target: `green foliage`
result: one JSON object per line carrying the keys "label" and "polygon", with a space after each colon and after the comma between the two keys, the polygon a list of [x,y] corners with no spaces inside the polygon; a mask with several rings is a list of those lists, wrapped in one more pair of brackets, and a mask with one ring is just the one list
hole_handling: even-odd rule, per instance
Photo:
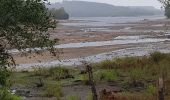
{"label": "green foliage", "polygon": [[152,94],[150,95],[155,95],[157,89],[154,85],[150,84],[152,85],[148,85],[146,89],[147,93]]}
{"label": "green foliage", "polygon": [[4,87],[5,86],[10,75],[9,70],[8,70],[10,66],[15,64],[13,59],[9,52],[7,50],[13,48],[11,49],[15,48],[21,50],[25,50],[26,48],[35,48],[39,47],[43,49],[43,48],[47,48],[49,50],[55,55],[56,53],[53,47],[53,45],[58,41],[54,40],[49,40],[50,36],[48,32],[47,34],[47,30],[50,28],[55,28],[56,24],[55,20],[52,20],[50,15],[49,17],[48,12],[43,1],[45,0],[0,0],[0,40],[1,38],[0,45],[0,85]]}
{"label": "green foliage", "polygon": [[[45,7],[44,3],[41,3],[41,0],[1,0],[0,5],[1,6],[0,11],[1,15],[0,16],[0,38],[4,38],[4,39],[3,43],[8,43],[6,44],[10,45],[10,48],[17,48],[20,50],[28,48],[32,48],[39,47],[43,48],[44,47],[48,47],[51,49],[55,42],[56,41],[49,40],[49,35],[46,31],[49,29],[47,28],[55,28],[56,24],[55,21],[51,21],[50,16],[48,16],[46,7]],[[3,46],[5,49],[5,44],[3,44]]]}
{"label": "green foliage", "polygon": [[10,73],[7,69],[3,68],[0,68],[0,86],[4,87],[8,87],[9,80],[7,79],[10,77]]}
{"label": "green foliage", "polygon": [[8,67],[11,65],[12,65],[13,59],[12,58],[5,50],[0,43],[0,86],[6,87],[8,82],[7,83],[8,79],[7,81],[8,77],[9,79],[10,73],[7,68]]}
{"label": "green foliage", "polygon": [[168,18],[170,18],[170,0],[157,0],[161,3],[162,3],[163,6],[165,10],[165,16]]}
{"label": "green foliage", "polygon": [[58,67],[44,68],[38,67],[40,68],[34,68],[33,74],[31,75],[36,76],[42,76],[50,78],[59,80],[69,78],[71,76],[72,76],[70,71],[72,71],[70,69],[63,67]]}
{"label": "green foliage", "polygon": [[89,92],[86,98],[86,100],[93,100],[93,94],[90,92]]}
{"label": "green foliage", "polygon": [[119,58],[115,60],[116,68],[125,68],[126,69],[132,67],[141,67],[138,65],[139,59],[136,57],[126,57],[124,58]]}
{"label": "green foliage", "polygon": [[58,84],[46,84],[45,89],[45,96],[50,97],[55,97],[58,99],[56,100],[61,100],[62,93],[62,89],[61,84],[57,83]]}
{"label": "green foliage", "polygon": [[63,78],[63,79],[66,78],[67,78],[67,76],[71,75],[69,73],[69,69],[62,67],[53,67],[55,68],[50,68],[49,71],[49,75],[52,76],[53,79],[55,79],[59,80]]}
{"label": "green foliage", "polygon": [[79,97],[75,95],[69,95],[68,97],[67,95],[67,100],[79,100]]}
{"label": "green foliage", "polygon": [[168,5],[165,9],[165,16],[168,18],[170,18],[170,5]]}
{"label": "green foliage", "polygon": [[110,60],[105,60],[101,62],[100,63],[95,65],[95,67],[103,69],[111,69],[115,67],[115,65],[114,61]]}
{"label": "green foliage", "polygon": [[157,63],[164,59],[166,56],[167,55],[159,52],[155,52],[150,55],[152,61],[157,62]]}
{"label": "green foliage", "polygon": [[94,73],[95,80],[100,80],[113,81],[117,79],[117,74],[115,70],[99,70]]}
{"label": "green foliage", "polygon": [[69,19],[69,15],[62,6],[60,9],[56,9],[54,8],[49,10],[49,13],[53,15],[52,16],[56,19]]}
{"label": "green foliage", "polygon": [[21,100],[21,98],[15,95],[13,95],[5,89],[0,89],[0,100]]}
{"label": "green foliage", "polygon": [[132,81],[142,80],[141,79],[143,78],[144,74],[144,70],[143,70],[140,68],[133,68],[135,69],[130,69],[132,70],[128,73],[130,73],[130,77]]}

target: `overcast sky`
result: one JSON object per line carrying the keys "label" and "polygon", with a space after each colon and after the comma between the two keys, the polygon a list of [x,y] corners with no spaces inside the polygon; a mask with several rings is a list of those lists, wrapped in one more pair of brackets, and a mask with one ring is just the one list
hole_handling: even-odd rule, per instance
{"label": "overcast sky", "polygon": [[[81,0],[83,1],[87,1],[98,2],[111,4],[115,5],[126,6],[153,6],[157,8],[160,8],[161,6],[161,4],[156,0]],[[48,1],[55,2],[60,2],[63,0],[50,0]],[[76,0],[71,0],[74,1]]]}

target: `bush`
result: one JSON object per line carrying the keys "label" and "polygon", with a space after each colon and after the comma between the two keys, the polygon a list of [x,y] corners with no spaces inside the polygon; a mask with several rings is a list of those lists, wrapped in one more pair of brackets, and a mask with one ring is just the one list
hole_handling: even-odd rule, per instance
{"label": "bush", "polygon": [[21,100],[21,98],[17,96],[12,94],[5,89],[0,89],[0,100]]}
{"label": "bush", "polygon": [[62,67],[53,67],[49,69],[49,77],[50,75],[53,79],[57,79],[58,80],[68,78],[66,77],[70,76],[69,69]]}
{"label": "bush", "polygon": [[159,52],[155,52],[151,54],[150,55],[150,59],[154,62],[158,63],[162,60],[166,58],[166,54],[164,54]]}
{"label": "bush", "polygon": [[62,20],[67,19],[69,19],[69,15],[62,6],[61,8],[57,9],[54,8],[49,10],[49,13],[53,15],[52,16],[56,19]]}

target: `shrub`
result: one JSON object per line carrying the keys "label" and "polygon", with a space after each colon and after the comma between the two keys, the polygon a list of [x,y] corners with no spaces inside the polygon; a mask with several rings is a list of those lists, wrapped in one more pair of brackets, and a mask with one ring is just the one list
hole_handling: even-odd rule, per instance
{"label": "shrub", "polygon": [[60,80],[61,79],[67,78],[70,74],[69,73],[69,69],[62,67],[53,67],[49,69],[49,76],[50,76],[54,79]]}
{"label": "shrub", "polygon": [[148,94],[155,95],[157,88],[153,85],[148,85],[146,89],[146,91]]}
{"label": "shrub", "polygon": [[17,96],[12,94],[5,89],[0,89],[0,100],[21,100],[21,98]]}
{"label": "shrub", "polygon": [[167,55],[159,52],[155,52],[151,54],[150,53],[150,57],[152,61],[157,63],[164,59],[166,56]]}
{"label": "shrub", "polygon": [[95,72],[94,75],[95,80],[102,80],[109,81],[113,81],[117,79],[117,74],[115,70],[99,70]]}

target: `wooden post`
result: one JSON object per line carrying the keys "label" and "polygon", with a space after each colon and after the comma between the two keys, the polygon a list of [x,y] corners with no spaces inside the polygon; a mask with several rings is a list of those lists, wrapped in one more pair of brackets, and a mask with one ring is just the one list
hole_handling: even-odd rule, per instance
{"label": "wooden post", "polygon": [[159,100],[164,100],[164,83],[163,78],[159,78],[158,85],[158,92]]}
{"label": "wooden post", "polygon": [[94,81],[93,77],[92,68],[90,65],[87,65],[86,68],[89,78],[89,81],[90,83],[93,96],[93,100],[98,100],[97,94]]}

